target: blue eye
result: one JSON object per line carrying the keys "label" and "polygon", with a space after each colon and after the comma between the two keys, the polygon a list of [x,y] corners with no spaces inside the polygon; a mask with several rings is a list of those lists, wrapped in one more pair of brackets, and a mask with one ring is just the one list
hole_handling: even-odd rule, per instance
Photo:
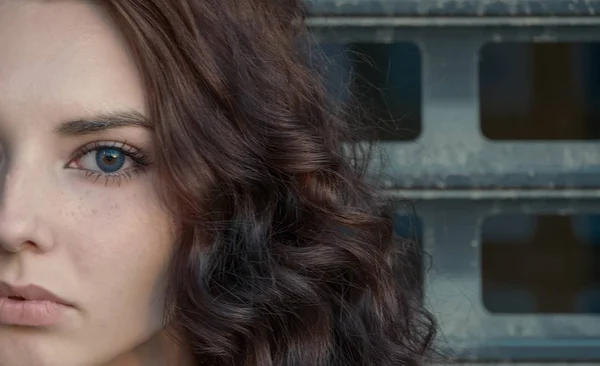
{"label": "blue eye", "polygon": [[95,143],[94,145],[82,147],[79,156],[68,164],[69,168],[84,170],[87,172],[94,172],[100,174],[112,175],[133,169],[139,166],[143,166],[147,165],[144,160],[144,155],[138,150],[132,150],[135,148],[124,145],[117,147],[113,145],[109,146],[102,146]]}
{"label": "blue eye", "polygon": [[96,164],[101,171],[107,173],[113,173],[120,170],[125,165],[127,157],[124,152],[118,149],[110,148],[102,148],[97,150],[96,151],[95,158]]}
{"label": "blue eye", "polygon": [[151,164],[149,157],[140,149],[122,142],[114,141],[95,141],[79,148],[75,153],[75,155],[64,167],[81,171],[85,173],[85,177],[91,179],[95,182],[101,178],[105,178],[105,185],[112,184],[120,185],[123,181],[128,181],[144,172]]}

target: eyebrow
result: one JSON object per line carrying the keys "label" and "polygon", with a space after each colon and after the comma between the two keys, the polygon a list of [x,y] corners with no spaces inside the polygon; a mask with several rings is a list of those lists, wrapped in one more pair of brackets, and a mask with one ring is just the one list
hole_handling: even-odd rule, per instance
{"label": "eyebrow", "polygon": [[55,133],[66,136],[80,136],[117,128],[128,127],[140,127],[148,129],[152,129],[152,125],[146,117],[139,112],[135,111],[117,111],[119,112],[104,113],[89,117],[82,118],[70,121],[64,122],[59,125],[54,129]]}

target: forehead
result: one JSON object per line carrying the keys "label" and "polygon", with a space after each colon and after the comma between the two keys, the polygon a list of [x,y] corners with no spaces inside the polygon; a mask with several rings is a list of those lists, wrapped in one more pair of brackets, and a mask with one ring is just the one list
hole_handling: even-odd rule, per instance
{"label": "forehead", "polygon": [[143,98],[140,78],[124,38],[104,9],[87,1],[65,0],[0,0],[0,87],[0,115],[26,111],[40,111],[51,113],[46,108],[55,109],[76,107],[92,109],[102,108],[105,104],[120,103],[122,107],[143,109]]}

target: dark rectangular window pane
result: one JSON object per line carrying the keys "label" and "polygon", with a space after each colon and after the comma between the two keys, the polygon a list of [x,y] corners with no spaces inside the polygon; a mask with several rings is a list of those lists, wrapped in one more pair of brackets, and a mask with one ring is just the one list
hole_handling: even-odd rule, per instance
{"label": "dark rectangular window pane", "polygon": [[380,140],[415,140],[421,132],[421,57],[419,48],[414,43],[394,43],[390,44],[372,43],[353,43],[351,44],[321,44],[321,51],[326,55],[325,76],[330,92],[341,102],[348,103],[348,96],[352,94],[356,100],[349,103],[357,103],[361,113],[369,126],[375,130],[375,136],[366,136]]}
{"label": "dark rectangular window pane", "polygon": [[480,112],[482,134],[493,140],[598,140],[600,136],[600,71],[597,66],[600,59],[600,43],[499,43],[485,45],[481,50],[479,66]]}
{"label": "dark rectangular window pane", "polygon": [[482,287],[484,305],[490,312],[499,313],[600,313],[600,215],[577,215],[573,216],[545,215],[537,216],[516,214],[490,217],[485,220],[482,227]]}

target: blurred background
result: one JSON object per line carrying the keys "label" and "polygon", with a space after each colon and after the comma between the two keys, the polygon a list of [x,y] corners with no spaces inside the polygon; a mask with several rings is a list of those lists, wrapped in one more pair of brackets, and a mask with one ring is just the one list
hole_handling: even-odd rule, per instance
{"label": "blurred background", "polygon": [[387,158],[384,165],[374,162],[374,169],[383,171],[383,182],[397,205],[396,235],[417,240],[431,257],[422,265],[424,300],[438,317],[441,325],[440,344],[459,363],[600,362],[600,112],[600,28],[600,1],[552,0],[438,0],[311,0],[309,25],[329,63],[324,71],[332,95],[346,102],[350,91],[377,129],[377,147]]}

